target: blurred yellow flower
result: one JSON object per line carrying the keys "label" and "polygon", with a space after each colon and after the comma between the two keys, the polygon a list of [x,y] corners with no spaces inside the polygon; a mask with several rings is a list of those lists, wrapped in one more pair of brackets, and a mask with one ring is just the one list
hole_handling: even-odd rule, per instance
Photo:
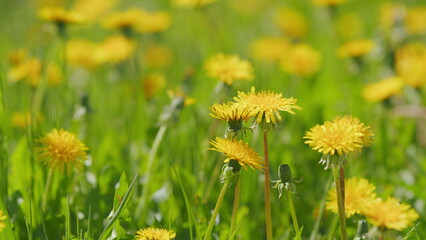
{"label": "blurred yellow flower", "polygon": [[167,240],[174,239],[176,236],[176,234],[172,231],[160,228],[155,228],[149,227],[147,228],[141,229],[136,232],[136,240]]}
{"label": "blurred yellow flower", "polygon": [[312,0],[312,1],[314,5],[322,7],[327,6],[336,6],[342,4],[348,0]]}
{"label": "blurred yellow flower", "polygon": [[172,54],[171,49],[167,47],[162,45],[150,45],[142,52],[142,56],[143,64],[150,67],[163,67],[167,66],[171,63],[172,59]]}
{"label": "blurred yellow flower", "polygon": [[2,210],[0,210],[0,232],[4,231],[3,230],[6,226],[6,225],[3,221],[7,218],[6,215],[5,216]]}
{"label": "blurred yellow flower", "polygon": [[[345,204],[344,202],[346,218],[356,214],[364,213],[364,209],[376,199],[375,186],[366,179],[362,178],[352,178],[345,180]],[[326,208],[334,213],[338,213],[337,197],[335,187],[329,190],[326,204]]]}
{"label": "blurred yellow flower", "polygon": [[255,170],[264,171],[264,162],[257,152],[246,143],[242,140],[230,139],[215,137],[217,138],[209,143],[214,147],[207,149],[223,153],[227,158],[223,161],[226,163],[232,160],[237,161],[240,165],[246,169],[246,166],[248,166]]}
{"label": "blurred yellow flower", "polygon": [[102,59],[100,51],[98,49],[98,44],[82,39],[74,39],[67,41],[65,48],[65,53],[67,62],[71,65],[82,66],[88,68],[93,68],[98,66],[102,63]]}
{"label": "blurred yellow flower", "polygon": [[340,36],[341,36],[348,39],[352,39],[357,37],[362,33],[363,29],[363,25],[361,20],[358,14],[356,14],[349,13],[341,16],[337,19],[337,30]]}
{"label": "blurred yellow flower", "polygon": [[212,3],[218,1],[216,0],[172,0],[173,4],[178,7],[186,8],[190,8],[201,7]]}
{"label": "blurred yellow flower", "polygon": [[153,73],[147,76],[146,76],[142,79],[143,85],[144,96],[147,100],[152,98],[160,91],[165,87],[167,83],[166,79],[164,75],[160,73]]}
{"label": "blurred yellow flower", "polygon": [[407,15],[405,21],[405,25],[407,29],[410,34],[422,34],[426,33],[426,6],[419,6],[417,7],[409,8],[407,12]]}
{"label": "blurred yellow flower", "polygon": [[60,68],[57,64],[51,63],[50,62],[47,66],[46,72],[47,82],[50,85],[56,85],[62,82],[63,78],[63,76],[62,72]]}
{"label": "blurred yellow flower", "polygon": [[380,198],[370,204],[363,214],[367,217],[367,221],[381,229],[394,229],[398,231],[401,231],[413,224],[413,222],[419,218],[419,214],[407,204],[400,203],[399,200],[392,197],[387,198],[389,199],[384,200]]}
{"label": "blurred yellow flower", "polygon": [[308,26],[307,21],[304,15],[298,11],[294,9],[288,8],[283,8],[278,10],[275,14],[274,18],[275,22],[277,25],[285,34],[294,39],[298,39],[302,38],[306,36],[308,30]]}
{"label": "blurred yellow flower", "polygon": [[106,38],[99,46],[98,53],[100,58],[102,62],[111,63],[115,64],[123,61],[131,57],[135,49],[135,43],[122,35],[116,35]]}
{"label": "blurred yellow flower", "polygon": [[395,23],[402,23],[405,18],[406,14],[406,8],[402,3],[390,2],[385,2],[381,4],[380,9],[380,23],[382,27],[386,30],[388,30],[392,28],[397,24]]}
{"label": "blurred yellow flower", "polygon": [[35,150],[38,152],[40,161],[46,164],[49,168],[54,170],[57,169],[62,173],[66,167],[68,175],[71,173],[71,169],[74,165],[78,170],[82,170],[83,165],[82,161],[86,159],[86,152],[88,149],[74,134],[69,132],[62,129],[58,130],[53,128],[53,130],[40,139],[41,146]]}
{"label": "blurred yellow flower", "polygon": [[9,52],[8,59],[9,61],[12,66],[20,65],[26,58],[27,60],[27,51],[25,49],[21,49],[14,51],[10,53]]}
{"label": "blurred yellow flower", "polygon": [[227,55],[220,53],[210,58],[206,61],[204,66],[208,76],[213,77],[211,78],[216,78],[221,81],[228,85],[232,85],[234,81],[239,80],[252,80],[254,76],[253,75],[253,68],[250,62],[241,59],[236,55]]}
{"label": "blurred yellow flower", "polygon": [[24,60],[19,64],[11,68],[9,72],[8,73],[8,77],[9,81],[14,82],[25,80],[29,83],[31,84],[36,83],[38,82],[40,77],[41,77],[42,68],[42,64],[40,60],[36,58],[29,58]]}
{"label": "blurred yellow flower", "polygon": [[118,0],[76,0],[73,5],[73,9],[83,14],[87,19],[94,20],[98,18],[117,5]]}
{"label": "blurred yellow flower", "polygon": [[103,24],[104,28],[122,30],[126,31],[131,29],[137,32],[148,33],[157,32],[162,31],[169,27],[171,21],[168,13],[164,12],[153,12],[151,13],[139,8],[132,8],[125,11],[112,13],[104,19]]}
{"label": "blurred yellow flower", "polygon": [[259,123],[264,120],[268,123],[274,123],[278,122],[282,120],[282,118],[279,111],[283,111],[287,112],[291,114],[295,114],[292,109],[302,109],[296,105],[297,99],[293,98],[286,98],[282,97],[282,93],[276,93],[272,91],[266,91],[264,90],[256,92],[255,87],[252,87],[250,92],[246,93],[238,91],[238,96],[233,99],[240,104],[246,104],[250,107],[252,107],[255,109],[254,114],[256,117],[256,122]]}
{"label": "blurred yellow flower", "polygon": [[302,76],[307,76],[311,75],[315,73],[320,69],[321,63],[321,57],[320,52],[314,50],[311,46],[304,44],[298,44],[290,48],[286,56],[282,59],[281,64],[282,69],[286,72],[293,75]]}
{"label": "blurred yellow flower", "polygon": [[359,119],[351,116],[338,116],[331,121],[327,121],[322,125],[316,125],[307,132],[303,138],[308,139],[304,142],[309,145],[314,150],[316,150],[324,155],[343,155],[355,151],[361,150],[365,146],[369,146],[372,142],[371,138],[373,135],[371,130],[362,123],[361,123]]}
{"label": "blurred yellow flower", "polygon": [[[11,123],[13,127],[20,128],[24,128],[28,127],[31,123],[31,114],[28,112],[13,112],[11,116]],[[39,122],[43,121],[43,117],[42,115],[38,115],[35,120],[38,122]]]}
{"label": "blurred yellow flower", "polygon": [[338,56],[343,58],[354,57],[360,57],[366,54],[370,53],[374,46],[374,42],[370,40],[366,39],[356,39],[358,40],[354,40],[344,43],[337,51]]}
{"label": "blurred yellow flower", "polygon": [[384,100],[392,96],[396,95],[400,93],[404,85],[404,84],[403,80],[399,77],[394,77],[396,76],[392,77],[386,78],[377,82],[368,84],[364,87],[362,91],[362,95],[364,99],[370,102],[376,102]]}
{"label": "blurred yellow flower", "polygon": [[274,37],[262,37],[253,41],[250,48],[250,52],[252,56],[256,59],[267,61],[280,61],[287,53],[291,47],[290,41],[284,38]]}
{"label": "blurred yellow flower", "polygon": [[67,10],[61,7],[43,7],[38,13],[39,17],[44,20],[58,24],[75,24],[84,23],[86,20],[85,16],[80,13],[76,11],[73,11]]}
{"label": "blurred yellow flower", "polygon": [[195,103],[196,101],[196,99],[192,97],[190,97],[183,91],[181,87],[178,87],[174,89],[169,89],[167,90],[167,94],[171,99],[179,97],[182,97],[184,100],[184,106],[189,106]]}
{"label": "blurred yellow flower", "polygon": [[421,87],[426,85],[426,46],[422,44],[418,43],[413,43],[402,47],[396,50],[395,57],[395,66],[397,75],[401,77],[407,84],[413,87]]}

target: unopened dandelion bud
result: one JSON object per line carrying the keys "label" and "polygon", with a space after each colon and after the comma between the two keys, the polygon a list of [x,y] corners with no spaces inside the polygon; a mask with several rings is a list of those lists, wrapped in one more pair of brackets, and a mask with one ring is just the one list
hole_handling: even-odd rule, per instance
{"label": "unopened dandelion bud", "polygon": [[279,166],[279,169],[278,174],[281,181],[281,182],[285,183],[287,182],[291,182],[293,178],[292,175],[291,170],[288,164],[283,164]]}

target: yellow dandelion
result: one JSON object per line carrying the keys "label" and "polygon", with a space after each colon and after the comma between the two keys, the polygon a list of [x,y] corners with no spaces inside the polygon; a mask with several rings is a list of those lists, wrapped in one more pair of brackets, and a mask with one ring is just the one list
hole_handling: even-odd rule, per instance
{"label": "yellow dandelion", "polygon": [[312,0],[312,1],[314,5],[322,7],[327,6],[335,6],[340,5],[347,1],[348,0]]}
{"label": "yellow dandelion", "polygon": [[54,129],[44,137],[39,140],[42,146],[36,149],[39,154],[39,159],[43,162],[51,169],[58,169],[62,173],[66,167],[68,175],[69,175],[73,166],[80,170],[82,169],[83,165],[82,161],[86,159],[86,152],[88,149],[74,134],[69,132],[62,129],[58,130]]}
{"label": "yellow dandelion", "polygon": [[418,7],[408,8],[407,15],[405,21],[405,25],[407,29],[410,34],[422,34],[426,33],[426,6],[420,6]]}
{"label": "yellow dandelion", "polygon": [[307,132],[304,137],[306,139],[305,143],[309,145],[314,150],[316,150],[324,155],[342,155],[362,149],[362,147],[370,145],[372,141],[371,139],[373,135],[371,130],[362,123],[361,123],[359,119],[351,116],[338,116],[331,121],[327,121],[322,125],[316,125]]}
{"label": "yellow dandelion", "polygon": [[1,233],[6,226],[6,224],[4,222],[5,219],[7,218],[6,215],[5,216],[2,210],[0,210],[0,231]]}
{"label": "yellow dandelion", "polygon": [[286,34],[290,37],[294,39],[298,39],[302,38],[306,36],[308,30],[308,26],[306,18],[303,14],[298,11],[294,9],[288,8],[284,8],[277,11],[274,17],[275,22],[278,27]]}
{"label": "yellow dandelion", "polygon": [[236,55],[227,55],[220,53],[208,59],[205,64],[205,68],[207,75],[213,78],[216,78],[221,81],[228,85],[232,85],[234,81],[239,80],[249,80],[253,79],[253,68],[249,61],[242,60]]}
{"label": "yellow dandelion", "polygon": [[176,236],[176,234],[172,231],[160,228],[155,228],[149,227],[147,228],[141,229],[136,232],[135,240],[167,240],[174,239]]}
{"label": "yellow dandelion", "polygon": [[338,56],[343,58],[354,57],[360,57],[366,54],[370,53],[374,46],[374,42],[370,40],[366,39],[356,39],[358,40],[354,40],[347,42],[340,47],[337,51]]}
{"label": "yellow dandelion", "polygon": [[172,0],[173,4],[178,7],[186,8],[190,8],[201,7],[212,3],[218,1],[216,0]]}
{"label": "yellow dandelion", "polygon": [[363,214],[367,217],[367,221],[381,229],[394,229],[398,231],[401,231],[411,225],[419,218],[419,214],[407,204],[401,203],[400,204],[399,200],[392,197],[387,198],[386,200],[378,199],[371,204],[370,204]]}
{"label": "yellow dandelion", "polygon": [[124,11],[114,12],[105,17],[102,23],[103,26],[108,29],[115,29],[122,30],[130,28],[134,28],[140,21],[143,21],[144,13],[144,11],[138,8],[131,8],[129,9]]}
{"label": "yellow dandelion", "polygon": [[214,104],[209,108],[211,112],[209,115],[214,118],[230,122],[234,122],[245,121],[256,114],[256,109],[253,107],[246,104],[240,104],[232,102],[227,102],[229,103],[225,103],[221,104],[217,103]]}
{"label": "yellow dandelion", "polygon": [[152,98],[160,91],[165,87],[167,82],[166,78],[163,74],[159,73],[153,73],[144,77],[142,80],[143,86],[144,96],[147,100]]}
{"label": "yellow dandelion", "polygon": [[27,51],[24,49],[20,49],[9,53],[8,58],[9,61],[12,66],[16,66],[21,64],[26,58],[27,60]]}
{"label": "yellow dandelion", "polygon": [[[359,214],[365,211],[363,210],[376,199],[375,186],[366,179],[362,178],[352,178],[345,180],[345,213],[347,218],[355,214]],[[337,197],[335,188],[332,188],[328,193],[326,208],[334,213],[338,213]]]}
{"label": "yellow dandelion", "polygon": [[251,55],[256,59],[267,61],[277,62],[281,60],[287,53],[291,47],[290,41],[284,38],[274,37],[265,37],[256,40],[251,44],[250,51]]}
{"label": "yellow dandelion", "polygon": [[11,125],[17,128],[24,128],[28,127],[31,123],[32,121],[41,122],[42,122],[44,118],[43,117],[42,115],[38,115],[35,119],[31,119],[31,114],[28,112],[13,112],[11,116]]}
{"label": "yellow dandelion", "polygon": [[292,46],[286,56],[281,60],[281,66],[282,70],[290,74],[300,76],[307,76],[311,75],[315,73],[320,69],[321,63],[321,54],[310,46],[305,44],[299,44]]}
{"label": "yellow dandelion", "polygon": [[126,60],[131,57],[135,50],[135,43],[122,35],[116,35],[107,38],[103,42],[99,44],[98,55],[102,63],[103,62],[116,64]]}
{"label": "yellow dandelion", "polygon": [[119,0],[76,0],[73,5],[73,9],[85,15],[87,19],[94,20],[101,16],[110,10],[117,5],[118,1]]}
{"label": "yellow dandelion", "polygon": [[35,85],[32,83],[37,83],[39,80],[41,76],[42,68],[42,63],[39,59],[35,58],[30,58],[23,61],[19,64],[11,68],[9,72],[8,73],[8,77],[9,81],[14,82],[25,80],[32,85]]}
{"label": "yellow dandelion", "polygon": [[279,111],[284,111],[294,115],[293,109],[302,109],[296,105],[297,99],[293,98],[286,98],[282,97],[282,93],[276,93],[272,91],[266,91],[264,90],[256,92],[255,87],[251,87],[251,92],[246,93],[238,91],[238,96],[233,98],[235,101],[242,104],[246,104],[255,108],[256,122],[259,123],[263,121],[263,119],[267,123],[274,123],[278,122],[282,120],[282,118]]}
{"label": "yellow dandelion", "polygon": [[164,67],[169,65],[172,61],[172,51],[168,47],[160,45],[151,45],[148,47],[142,52],[142,56],[143,64],[147,66],[155,68],[156,67]]}
{"label": "yellow dandelion", "polygon": [[146,33],[150,33],[159,32],[163,31],[169,27],[171,23],[171,19],[169,13],[161,11],[157,12],[147,12],[145,11],[143,15],[142,21],[140,21],[136,24],[135,29],[137,32]]}
{"label": "yellow dandelion", "polygon": [[82,39],[74,39],[70,40],[66,43],[65,50],[65,54],[67,62],[71,65],[80,66],[91,69],[96,67],[103,63],[102,55],[103,55],[99,49],[98,44]]}
{"label": "yellow dandelion", "polygon": [[74,11],[67,10],[61,7],[45,7],[40,10],[38,14],[41,19],[58,24],[77,24],[85,22],[85,16],[78,12]]}
{"label": "yellow dandelion", "polygon": [[393,76],[395,77],[392,77],[386,78],[377,82],[368,84],[364,87],[362,91],[362,95],[364,99],[370,102],[376,102],[385,100],[392,96],[396,95],[400,93],[404,85],[404,84],[403,80],[399,77]]}
{"label": "yellow dandelion", "polygon": [[344,14],[337,19],[337,25],[336,27],[339,34],[340,35],[345,38],[352,38],[352,39],[357,37],[362,33],[363,29],[363,25],[359,15],[357,14]]}
{"label": "yellow dandelion", "polygon": [[387,2],[385,2],[380,5],[380,23],[381,27],[385,30],[389,30],[391,29],[399,23],[403,22],[406,16],[406,7],[401,3]]}
{"label": "yellow dandelion", "polygon": [[420,43],[413,43],[402,47],[398,49],[395,54],[395,66],[397,75],[401,77],[407,84],[413,87],[421,87],[426,85],[426,46]]}
{"label": "yellow dandelion", "polygon": [[256,170],[264,171],[264,162],[257,152],[248,145],[248,144],[241,140],[221,138],[217,137],[216,139],[211,141],[210,144],[214,147],[208,149],[211,150],[223,153],[227,158],[223,161],[226,163],[232,160],[237,161],[240,165],[246,169],[246,165]]}

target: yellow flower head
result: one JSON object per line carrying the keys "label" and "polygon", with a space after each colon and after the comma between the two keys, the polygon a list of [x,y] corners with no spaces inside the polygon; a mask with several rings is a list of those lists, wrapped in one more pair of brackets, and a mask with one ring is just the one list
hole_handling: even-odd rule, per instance
{"label": "yellow flower head", "polygon": [[363,214],[367,217],[367,221],[379,228],[386,229],[394,229],[400,231],[410,226],[415,221],[419,218],[419,214],[407,204],[400,203],[399,200],[391,197],[390,196],[387,200],[378,199],[371,204],[370,204]]}
{"label": "yellow flower head", "polygon": [[12,126],[19,128],[24,128],[28,127],[31,123],[33,121],[38,122],[42,122],[43,120],[43,116],[41,115],[39,115],[33,119],[31,119],[31,114],[28,112],[13,112],[11,116],[11,122]]}
{"label": "yellow flower head", "polygon": [[14,82],[25,80],[32,85],[36,85],[32,83],[38,83],[39,80],[41,76],[42,68],[42,63],[39,59],[35,58],[29,58],[25,60],[24,60],[19,64],[11,68],[11,69],[8,73],[8,77],[9,81]]}
{"label": "yellow flower head", "polygon": [[331,121],[327,121],[322,125],[317,125],[312,128],[305,134],[304,138],[309,140],[304,141],[314,150],[316,150],[324,155],[342,155],[362,149],[362,147],[371,145],[371,138],[373,135],[369,127],[364,126],[364,123],[361,123],[359,119],[351,116],[338,116]]}
{"label": "yellow flower head", "polygon": [[172,61],[172,51],[168,47],[160,45],[150,45],[149,47],[142,52],[142,56],[143,64],[150,67],[164,67],[169,65]]}
{"label": "yellow flower head", "polygon": [[73,9],[85,15],[87,19],[93,20],[104,14],[110,10],[117,5],[118,0],[76,0],[73,5]]}
{"label": "yellow flower head", "polygon": [[117,35],[106,38],[98,47],[98,55],[102,62],[112,63],[115,64],[123,61],[131,57],[134,52],[135,48],[135,43],[122,35]]}
{"label": "yellow flower head", "polygon": [[81,170],[83,166],[82,160],[86,159],[86,152],[88,149],[74,134],[69,132],[62,129],[58,130],[54,129],[44,137],[39,140],[42,146],[36,149],[38,150],[40,160],[46,164],[49,168],[53,169],[58,169],[62,173],[66,167],[68,175],[69,175],[73,166],[74,166],[79,170]]}
{"label": "yellow flower head", "polygon": [[230,161],[230,160],[234,160],[238,162],[242,166],[246,169],[246,165],[250,167],[257,170],[264,171],[264,163],[262,159],[257,152],[253,149],[246,143],[241,140],[221,138],[217,137],[213,142],[213,140],[209,143],[214,147],[208,149],[211,150],[223,153],[227,158],[223,161],[226,163]]}
{"label": "yellow flower head", "polygon": [[362,91],[362,95],[364,99],[370,102],[376,102],[381,101],[387,99],[392,96],[396,95],[400,93],[404,85],[404,84],[403,80],[399,77],[389,77],[374,83],[367,84],[363,89]]}
{"label": "yellow flower head", "polygon": [[339,34],[345,38],[355,38],[359,36],[362,32],[363,31],[363,27],[362,22],[359,15],[357,14],[345,14],[343,15],[337,19],[337,30]]}
{"label": "yellow flower head", "polygon": [[241,128],[242,120],[247,121],[250,117],[255,115],[257,112],[255,108],[246,104],[244,104],[229,102],[224,104],[215,103],[209,108],[211,112],[210,116],[217,119],[227,121],[230,125],[230,127],[234,127],[238,129]]}
{"label": "yellow flower head", "polygon": [[205,68],[207,72],[207,75],[213,78],[216,78],[228,85],[232,85],[234,81],[239,80],[249,80],[253,79],[253,68],[249,61],[242,60],[236,55],[227,55],[220,53],[208,59],[205,64]]}
{"label": "yellow flower head", "polygon": [[41,19],[59,24],[77,24],[85,22],[85,18],[81,13],[74,11],[70,11],[65,9],[61,7],[45,7],[40,10],[38,14]]}
{"label": "yellow flower head", "polygon": [[418,43],[414,43],[402,47],[397,50],[395,56],[395,66],[397,74],[409,85],[413,87],[421,87],[426,85],[426,46],[422,44]]}
{"label": "yellow flower head", "polygon": [[305,16],[296,10],[294,9],[288,8],[284,8],[282,9],[281,9],[276,12],[274,20],[278,27],[280,27],[282,31],[290,37],[295,39],[299,39],[305,37],[308,30],[308,25]]}
{"label": "yellow flower head", "polygon": [[405,20],[405,25],[409,33],[414,34],[422,34],[426,33],[426,6],[418,6],[420,7],[416,7],[408,9],[407,16]]}
{"label": "yellow flower head", "polygon": [[315,50],[310,46],[305,44],[297,44],[292,47],[284,58],[281,62],[281,66],[283,70],[288,73],[299,76],[307,76],[311,75],[315,73],[319,70],[321,63],[321,56],[319,52]]}
{"label": "yellow flower head", "polygon": [[255,40],[251,45],[250,52],[252,56],[256,59],[267,61],[280,61],[287,53],[291,47],[290,41],[286,39],[277,37],[266,37]]}
{"label": "yellow flower head", "polygon": [[136,232],[136,240],[167,240],[174,239],[176,236],[176,234],[172,231],[160,228],[153,228],[149,227],[147,228],[141,229]]}
{"label": "yellow flower head", "polygon": [[218,1],[216,0],[172,0],[173,4],[178,7],[186,8],[190,8],[201,7],[212,3]]}
{"label": "yellow flower head", "polygon": [[8,59],[11,65],[14,66],[20,65],[26,58],[27,60],[27,51],[24,49],[20,49],[12,52],[8,55]]}
{"label": "yellow flower head", "polygon": [[258,124],[264,120],[268,123],[275,123],[281,121],[282,119],[279,111],[284,111],[289,113],[294,114],[293,109],[302,109],[296,105],[297,99],[293,98],[283,98],[281,93],[276,93],[272,91],[266,91],[264,90],[256,92],[255,87],[251,87],[251,92],[246,93],[238,91],[238,96],[233,98],[235,101],[242,104],[246,104],[253,107],[255,109],[256,121]]}
{"label": "yellow flower head", "polygon": [[[366,179],[362,178],[352,178],[345,180],[345,213],[347,218],[355,214],[363,213],[365,208],[370,204],[375,201],[376,197],[375,190],[375,186]],[[328,196],[326,204],[326,208],[334,213],[338,213],[337,197],[335,188],[333,188],[328,192]]]}
{"label": "yellow flower head", "polygon": [[166,12],[144,12],[144,14],[142,20],[135,26],[135,30],[138,32],[145,33],[150,33],[159,32],[163,31],[169,27],[171,22],[170,15]]}
{"label": "yellow flower head", "polygon": [[74,39],[70,40],[66,43],[65,52],[66,60],[70,65],[81,66],[88,68],[94,68],[102,64],[102,58],[97,44],[83,39]]}
{"label": "yellow flower head", "polygon": [[2,210],[0,210],[0,232],[4,231],[3,230],[6,226],[6,225],[3,221],[7,218],[4,214]]}
{"label": "yellow flower head", "polygon": [[341,4],[347,1],[348,0],[312,0],[314,4],[314,5],[322,7],[327,6],[336,6]]}
{"label": "yellow flower head", "polygon": [[167,82],[165,77],[163,74],[159,73],[153,73],[147,76],[146,76],[142,79],[143,85],[144,96],[146,99],[150,99],[154,97],[157,93],[165,87]]}
{"label": "yellow flower head", "polygon": [[370,40],[366,39],[357,39],[359,40],[355,40],[347,42],[338,49],[337,52],[338,56],[343,58],[352,57],[360,57],[366,54],[370,53],[374,46],[374,42]]}

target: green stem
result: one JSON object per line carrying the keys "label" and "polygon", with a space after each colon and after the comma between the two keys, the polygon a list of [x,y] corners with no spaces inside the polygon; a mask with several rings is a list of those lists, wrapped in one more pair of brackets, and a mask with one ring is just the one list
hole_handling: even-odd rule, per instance
{"label": "green stem", "polygon": [[337,201],[338,207],[339,218],[340,222],[341,238],[342,240],[346,240],[348,239],[347,235],[346,226],[346,218],[344,205],[343,198],[344,200],[343,194],[344,190],[343,192],[344,185],[342,187],[341,183],[341,177],[344,177],[339,174],[342,171],[339,171],[340,166],[337,165],[333,166],[333,171],[336,188]]}
{"label": "green stem", "polygon": [[300,229],[298,223],[298,221],[296,215],[294,206],[292,197],[292,193],[291,191],[287,191],[287,194],[290,210],[293,222],[294,229],[297,237],[298,233],[299,235]]}
{"label": "green stem", "polygon": [[264,151],[265,163],[265,210],[265,214],[266,232],[267,240],[271,240],[273,239],[272,228],[271,205],[270,200],[270,181],[269,168],[268,147],[267,134],[267,130],[264,129],[263,132]]}
{"label": "green stem", "polygon": [[167,128],[167,125],[162,125],[157,133],[157,134],[154,140],[153,145],[150,151],[148,159],[147,168],[145,176],[145,181],[143,186],[142,195],[138,204],[135,215],[140,218],[140,214],[143,213],[141,218],[145,220],[144,215],[146,212],[146,206],[148,198],[148,188],[152,170],[152,168],[155,156],[158,150],[160,143],[161,143]]}
{"label": "green stem", "polygon": [[43,193],[42,204],[42,212],[45,213],[46,209],[46,207],[49,195],[50,187],[52,182],[53,174],[53,170],[51,169],[49,169],[48,176],[46,181],[45,188]]}
{"label": "green stem", "polygon": [[234,196],[234,201],[233,208],[232,217],[229,235],[229,240],[233,239],[235,235],[235,231],[237,223],[238,213],[239,206],[240,192],[240,187],[241,181],[239,176],[235,176],[238,178],[238,181],[235,187]]}
{"label": "green stem", "polygon": [[331,172],[330,175],[325,187],[323,197],[320,203],[318,216],[317,217],[315,221],[314,227],[309,239],[311,240],[315,240],[319,230],[320,224],[324,211],[327,194],[330,188],[332,183],[333,175]]}
{"label": "green stem", "polygon": [[208,225],[204,239],[204,240],[208,240],[211,238],[211,234],[214,224],[216,218],[219,212],[220,207],[222,203],[225,193],[230,183],[230,180],[227,180],[224,184],[221,191],[219,196],[214,210],[211,218]]}

